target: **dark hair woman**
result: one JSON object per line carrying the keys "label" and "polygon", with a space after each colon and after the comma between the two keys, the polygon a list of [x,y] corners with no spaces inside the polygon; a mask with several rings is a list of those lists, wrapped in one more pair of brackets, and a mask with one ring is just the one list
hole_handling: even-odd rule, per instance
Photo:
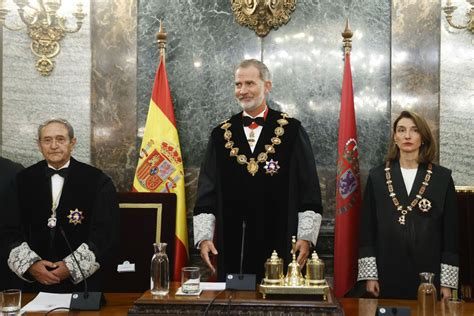
{"label": "dark hair woman", "polygon": [[358,280],[366,280],[366,291],[376,297],[393,298],[416,299],[418,286],[420,282],[419,272],[430,272],[435,274],[434,282],[442,298],[451,298],[451,290],[458,287],[458,212],[454,185],[450,170],[433,163],[436,155],[436,144],[428,125],[422,117],[412,111],[403,111],[393,124],[392,135],[384,164],[371,170],[367,182],[361,214],[358,269]]}

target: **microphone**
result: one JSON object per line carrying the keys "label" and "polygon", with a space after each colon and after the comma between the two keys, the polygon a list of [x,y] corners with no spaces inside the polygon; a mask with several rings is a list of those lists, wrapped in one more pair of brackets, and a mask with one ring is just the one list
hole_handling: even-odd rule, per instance
{"label": "microphone", "polygon": [[251,291],[255,291],[256,287],[256,274],[243,274],[243,259],[244,255],[245,233],[246,225],[245,220],[242,223],[242,236],[241,247],[240,266],[240,270],[239,274],[226,274],[226,289],[237,290]]}
{"label": "microphone", "polygon": [[69,250],[70,251],[83,279],[84,285],[84,292],[73,292],[71,297],[70,308],[72,310],[100,310],[102,305],[105,300],[103,297],[102,292],[89,292],[86,279],[83,271],[76,257],[62,226],[59,225],[59,229],[64,239]]}

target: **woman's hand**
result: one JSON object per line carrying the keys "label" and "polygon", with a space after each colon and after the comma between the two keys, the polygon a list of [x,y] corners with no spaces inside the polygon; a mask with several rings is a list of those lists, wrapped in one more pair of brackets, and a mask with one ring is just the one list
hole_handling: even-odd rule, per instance
{"label": "woman's hand", "polygon": [[451,298],[452,298],[452,289],[447,287],[441,287],[440,289],[441,299],[445,300]]}
{"label": "woman's hand", "polygon": [[375,297],[379,297],[380,291],[379,284],[378,280],[367,280],[366,283],[366,291],[371,294]]}

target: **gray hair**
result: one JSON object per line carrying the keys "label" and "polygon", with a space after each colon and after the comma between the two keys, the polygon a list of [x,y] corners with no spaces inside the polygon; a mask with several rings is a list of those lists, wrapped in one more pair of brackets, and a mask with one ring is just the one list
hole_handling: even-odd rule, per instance
{"label": "gray hair", "polygon": [[271,74],[267,66],[262,62],[256,59],[247,59],[245,60],[244,60],[237,66],[235,70],[236,70],[240,68],[247,68],[251,66],[255,67],[259,70],[260,78],[264,81],[271,81]]}
{"label": "gray hair", "polygon": [[61,124],[65,126],[67,130],[69,138],[72,139],[74,138],[74,131],[72,126],[66,119],[58,118],[53,118],[46,121],[39,125],[38,130],[38,138],[40,141],[41,137],[41,133],[42,129],[48,125],[53,123],[57,123]]}

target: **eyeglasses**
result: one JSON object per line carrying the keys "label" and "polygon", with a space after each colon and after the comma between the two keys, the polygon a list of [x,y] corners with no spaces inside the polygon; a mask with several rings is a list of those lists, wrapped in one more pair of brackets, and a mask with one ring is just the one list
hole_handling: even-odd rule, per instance
{"label": "eyeglasses", "polygon": [[65,137],[61,136],[56,136],[58,137],[46,137],[40,140],[41,144],[48,146],[52,145],[55,141],[56,144],[62,145],[68,142],[69,139]]}

